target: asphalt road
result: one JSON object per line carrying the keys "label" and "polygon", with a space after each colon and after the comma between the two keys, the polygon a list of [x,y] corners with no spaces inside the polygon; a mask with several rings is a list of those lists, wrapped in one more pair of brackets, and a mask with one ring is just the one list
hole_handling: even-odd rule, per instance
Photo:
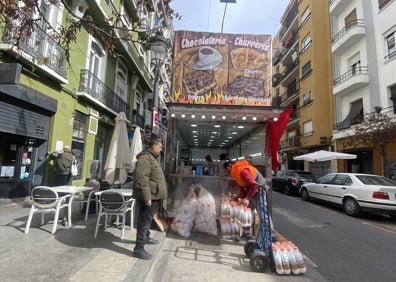
{"label": "asphalt road", "polygon": [[274,191],[272,197],[273,204],[272,209],[275,229],[291,241],[295,243],[307,258],[305,262],[312,265],[316,271],[328,281],[362,281],[395,281],[396,243],[396,221],[381,215],[366,214],[361,218],[354,218],[346,215],[341,208],[316,202],[303,202],[300,197],[286,196]]}

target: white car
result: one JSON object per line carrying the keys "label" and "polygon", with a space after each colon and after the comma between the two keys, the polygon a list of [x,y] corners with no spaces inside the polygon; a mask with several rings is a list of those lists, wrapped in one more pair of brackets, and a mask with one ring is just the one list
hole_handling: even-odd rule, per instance
{"label": "white car", "polygon": [[351,216],[357,217],[361,215],[362,211],[368,211],[388,214],[391,218],[396,218],[396,182],[387,178],[380,176],[368,174],[354,173],[331,173],[324,176],[312,183],[303,184],[300,189],[300,194],[303,200],[308,201],[311,199],[316,199],[337,204],[343,206],[346,213]]}

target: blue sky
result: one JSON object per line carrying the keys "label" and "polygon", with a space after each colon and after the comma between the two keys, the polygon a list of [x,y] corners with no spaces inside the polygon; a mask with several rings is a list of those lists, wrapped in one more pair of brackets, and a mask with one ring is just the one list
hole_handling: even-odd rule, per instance
{"label": "blue sky", "polygon": [[[275,35],[280,27],[280,20],[290,0],[236,0],[236,4],[230,2],[227,6],[223,27],[223,33],[246,34],[266,34]],[[223,18],[225,7],[225,3],[221,3],[220,0],[172,0],[171,7],[183,16],[181,20],[173,20],[174,30],[202,31],[211,32],[221,32]]]}

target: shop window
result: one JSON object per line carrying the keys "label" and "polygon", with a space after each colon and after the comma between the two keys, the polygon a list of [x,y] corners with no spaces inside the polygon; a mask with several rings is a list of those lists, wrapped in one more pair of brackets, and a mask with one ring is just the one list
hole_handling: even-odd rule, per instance
{"label": "shop window", "polygon": [[81,179],[82,173],[83,162],[84,152],[85,140],[87,128],[87,124],[88,116],[78,111],[75,112],[73,130],[72,142],[71,146],[72,148],[72,152],[74,155],[77,161],[78,173],[79,174],[73,178],[76,179]]}

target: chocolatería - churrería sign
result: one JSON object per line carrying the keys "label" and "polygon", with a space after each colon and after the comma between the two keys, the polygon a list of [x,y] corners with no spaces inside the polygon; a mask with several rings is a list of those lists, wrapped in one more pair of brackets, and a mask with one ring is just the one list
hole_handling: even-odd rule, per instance
{"label": "chocolater\u00eda - churrer\u00eda sign", "polygon": [[170,97],[167,97],[167,102],[197,104],[218,104],[237,105],[270,106],[271,102],[270,96],[271,44],[271,35],[228,34],[186,31],[176,31],[175,36],[174,52],[173,85]]}

